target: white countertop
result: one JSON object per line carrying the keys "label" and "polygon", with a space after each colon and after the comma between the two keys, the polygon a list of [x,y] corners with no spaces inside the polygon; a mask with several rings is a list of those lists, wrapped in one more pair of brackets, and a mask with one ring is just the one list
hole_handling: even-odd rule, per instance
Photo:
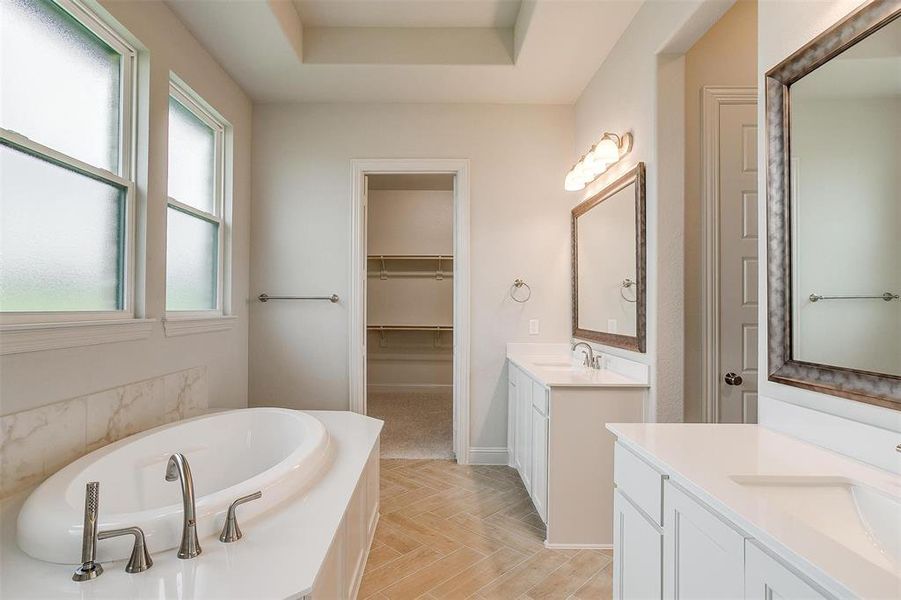
{"label": "white countertop", "polygon": [[307,411],[324,423],[330,435],[330,461],[311,488],[294,501],[289,501],[257,518],[241,524],[244,537],[238,542],[223,545],[214,537],[200,539],[204,553],[194,559],[178,560],[174,549],[152,554],[154,567],[140,574],[125,574],[123,561],[104,563],[104,573],[96,580],[80,583],[73,582],[70,577],[76,565],[61,565],[39,561],[22,553],[16,545],[16,515],[28,492],[6,499],[0,506],[0,597],[7,599],[83,598],[100,599],[193,599],[298,598],[309,593],[369,456],[382,428],[382,421],[349,412]]}
{"label": "white countertop", "polygon": [[[578,365],[570,355],[552,354],[533,354],[508,348],[507,353],[507,359],[528,374],[534,379],[549,387],[630,387],[645,388],[649,387],[646,380],[628,376],[618,371],[609,368],[599,369],[592,369]],[[571,365],[568,369],[564,364]]]}
{"label": "white countertop", "polygon": [[[607,428],[617,436],[619,441],[656,466],[674,481],[814,580],[835,583],[826,589],[841,597],[880,598],[901,598],[901,567],[895,558],[883,552],[865,535],[846,486],[852,483],[865,486],[895,498],[901,498],[901,476],[867,465],[757,425],[661,424],[608,424]],[[751,476],[802,478],[822,478],[814,486],[782,488],[778,492],[768,485],[743,485],[734,479]],[[797,498],[785,497],[796,492]]]}

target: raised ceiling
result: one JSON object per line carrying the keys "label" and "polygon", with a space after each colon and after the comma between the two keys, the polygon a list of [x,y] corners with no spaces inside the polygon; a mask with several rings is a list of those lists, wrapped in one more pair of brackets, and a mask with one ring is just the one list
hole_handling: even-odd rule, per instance
{"label": "raised ceiling", "polygon": [[228,3],[216,0],[168,0],[168,5],[256,102],[443,102],[568,104],[574,102],[639,9],[642,0],[249,0]]}
{"label": "raised ceiling", "polygon": [[433,28],[437,27],[472,28],[513,28],[522,4],[521,0],[401,0],[395,1],[373,0],[292,0],[304,26],[331,27]]}

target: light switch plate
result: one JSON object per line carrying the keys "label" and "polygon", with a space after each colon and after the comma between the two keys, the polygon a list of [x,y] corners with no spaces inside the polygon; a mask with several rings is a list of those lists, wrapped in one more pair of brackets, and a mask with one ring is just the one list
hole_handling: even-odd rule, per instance
{"label": "light switch plate", "polygon": [[531,319],[529,322],[529,335],[539,335],[539,319]]}

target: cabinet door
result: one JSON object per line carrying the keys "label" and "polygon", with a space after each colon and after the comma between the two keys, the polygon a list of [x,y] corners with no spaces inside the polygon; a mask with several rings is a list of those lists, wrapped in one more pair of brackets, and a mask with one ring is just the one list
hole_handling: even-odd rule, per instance
{"label": "cabinet door", "polygon": [[542,520],[547,524],[547,511],[548,449],[547,443],[548,429],[548,418],[537,407],[532,406],[532,433],[531,437],[532,447],[532,458],[531,497],[538,513]]}
{"label": "cabinet door", "polygon": [[742,599],[744,591],[743,581],[744,563],[744,536],[731,527],[698,501],[667,480],[664,487],[664,598],[719,599]]}
{"label": "cabinet door", "polygon": [[519,469],[516,455],[516,440],[517,418],[517,370],[512,364],[508,364],[508,421],[507,436],[508,464],[513,467]]}
{"label": "cabinet door", "polygon": [[831,597],[823,593],[819,592],[810,584],[764,552],[754,543],[749,540],[746,544],[746,557],[744,591],[744,597],[748,600],[822,600]]}
{"label": "cabinet door", "polygon": [[522,372],[517,385],[517,416],[518,422],[516,434],[516,444],[518,468],[520,475],[527,490],[531,491],[531,418],[532,412],[531,405],[532,390],[531,379]]}
{"label": "cabinet door", "polygon": [[662,546],[663,536],[659,527],[639,512],[623,494],[617,490],[614,493],[614,566],[613,597],[618,600],[639,600],[660,599],[662,595]]}

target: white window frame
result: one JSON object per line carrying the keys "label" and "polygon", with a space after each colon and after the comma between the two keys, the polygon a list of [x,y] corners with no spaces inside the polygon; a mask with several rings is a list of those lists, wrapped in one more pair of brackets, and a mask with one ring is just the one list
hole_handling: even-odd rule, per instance
{"label": "white window frame", "polygon": [[230,251],[231,229],[230,225],[231,199],[227,184],[230,167],[227,141],[230,129],[228,122],[198,94],[175,74],[171,72],[168,95],[214,131],[214,212],[210,213],[196,208],[167,195],[167,214],[170,207],[202,220],[217,224],[218,228],[216,308],[197,310],[172,310],[166,309],[165,326],[167,336],[181,335],[229,329],[236,317],[228,315],[230,308]]}
{"label": "white window frame", "polygon": [[140,318],[135,295],[137,266],[136,261],[136,167],[137,87],[137,49],[81,0],[51,0],[120,55],[119,162],[116,172],[100,168],[30,139],[15,131],[0,128],[0,143],[58,165],[80,174],[100,180],[125,191],[125,207],[122,279],[122,306],[119,310],[105,311],[85,310],[0,312],[0,354],[68,347],[146,337],[150,334],[152,320]]}

